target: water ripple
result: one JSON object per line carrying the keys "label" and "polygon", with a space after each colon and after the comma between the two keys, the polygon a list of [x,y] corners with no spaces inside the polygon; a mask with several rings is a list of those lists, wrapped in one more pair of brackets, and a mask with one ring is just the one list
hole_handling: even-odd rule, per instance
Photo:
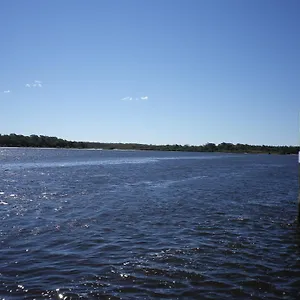
{"label": "water ripple", "polygon": [[153,152],[83,151],[23,149],[7,149],[1,155],[5,171],[0,173],[0,255],[0,297],[7,299],[227,299],[241,298],[262,299],[299,299],[300,269],[300,235],[294,222],[297,192],[297,168],[293,157],[288,156],[192,154],[157,153]]}

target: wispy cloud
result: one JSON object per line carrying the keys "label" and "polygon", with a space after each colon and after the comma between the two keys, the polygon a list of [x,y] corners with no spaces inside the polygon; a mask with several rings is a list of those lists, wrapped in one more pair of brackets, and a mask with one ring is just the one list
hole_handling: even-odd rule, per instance
{"label": "wispy cloud", "polygon": [[36,87],[42,87],[42,82],[39,80],[35,80],[33,86]]}
{"label": "wispy cloud", "polygon": [[124,98],[120,99],[123,101],[132,101],[132,97],[126,97]]}
{"label": "wispy cloud", "polygon": [[[42,86],[42,81],[38,80],[35,80],[31,83],[26,83],[24,86],[27,88],[42,88],[43,84]],[[3,92],[4,94],[8,94],[11,93],[11,90],[4,90]]]}
{"label": "wispy cloud", "polygon": [[42,86],[42,82],[39,80],[35,80],[34,82],[29,84],[30,83],[25,84],[25,87],[31,88],[32,86],[33,88],[37,87],[41,88]]}
{"label": "wispy cloud", "polygon": [[137,101],[144,100],[148,100],[148,96],[143,96],[141,97],[134,97],[136,98],[131,97],[127,97],[120,99],[123,101],[130,101],[134,100]]}
{"label": "wispy cloud", "polygon": [[39,83],[36,83],[32,84],[32,87],[41,87],[43,86]]}

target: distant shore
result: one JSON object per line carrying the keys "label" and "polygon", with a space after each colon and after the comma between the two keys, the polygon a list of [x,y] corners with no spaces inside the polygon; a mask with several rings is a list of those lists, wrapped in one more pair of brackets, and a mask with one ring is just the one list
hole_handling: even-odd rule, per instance
{"label": "distant shore", "polygon": [[92,142],[70,141],[59,138],[40,135],[33,135],[27,136],[14,134],[4,135],[0,135],[0,147],[20,147],[43,148],[51,148],[85,149],[110,150],[143,150],[166,151],[202,152],[222,152],[233,153],[278,154],[298,154],[299,146],[275,146],[263,145],[235,144],[223,142],[219,144],[209,143],[202,145],[180,145],[176,144],[172,145],[155,145],[149,144],[127,143],[112,143]]}

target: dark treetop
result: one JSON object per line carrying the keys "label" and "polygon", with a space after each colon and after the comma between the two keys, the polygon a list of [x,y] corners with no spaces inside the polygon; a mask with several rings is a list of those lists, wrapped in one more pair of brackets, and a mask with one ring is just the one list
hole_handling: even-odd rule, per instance
{"label": "dark treetop", "polygon": [[226,143],[224,142],[219,144],[207,143],[203,145],[165,145],[139,144],[135,143],[114,143],[92,142],[86,142],[70,141],[55,137],[33,135],[27,136],[19,135],[15,134],[3,135],[0,134],[0,147],[29,147],[52,148],[78,148],[82,149],[95,148],[107,149],[142,150],[178,151],[199,152],[220,152],[243,153],[259,153],[282,154],[297,154],[299,150],[299,146],[279,146],[257,145],[239,144]]}

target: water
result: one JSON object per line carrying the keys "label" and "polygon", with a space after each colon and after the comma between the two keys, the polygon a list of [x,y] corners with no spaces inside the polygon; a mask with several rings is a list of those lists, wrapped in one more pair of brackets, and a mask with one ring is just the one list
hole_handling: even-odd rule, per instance
{"label": "water", "polygon": [[226,299],[244,298],[249,299],[300,299],[300,238],[295,226],[297,190],[297,156],[222,154],[126,151],[19,149],[0,148],[0,298],[9,299]]}

